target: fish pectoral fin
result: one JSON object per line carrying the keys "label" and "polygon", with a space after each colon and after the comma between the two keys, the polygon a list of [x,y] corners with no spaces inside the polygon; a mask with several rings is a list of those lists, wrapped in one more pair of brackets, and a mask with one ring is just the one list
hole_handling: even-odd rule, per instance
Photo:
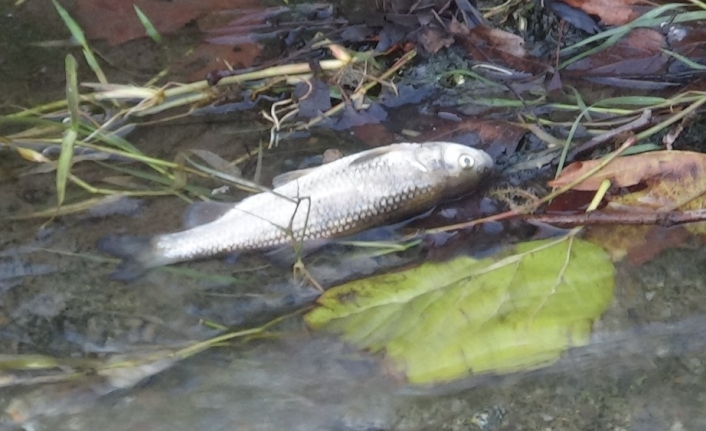
{"label": "fish pectoral fin", "polygon": [[298,255],[295,251],[292,245],[285,245],[272,249],[264,254],[267,259],[276,265],[281,266],[290,266],[297,262],[297,257],[305,257],[332,243],[333,241],[329,239],[316,239],[304,241]]}
{"label": "fish pectoral fin", "polygon": [[319,167],[316,167],[291,171],[283,173],[274,177],[272,183],[273,188],[276,188],[293,181],[298,179],[310,173]]}
{"label": "fish pectoral fin", "polygon": [[189,229],[212,222],[223,216],[227,212],[234,208],[234,204],[230,203],[207,201],[201,202],[193,202],[184,212],[182,218],[184,228]]}

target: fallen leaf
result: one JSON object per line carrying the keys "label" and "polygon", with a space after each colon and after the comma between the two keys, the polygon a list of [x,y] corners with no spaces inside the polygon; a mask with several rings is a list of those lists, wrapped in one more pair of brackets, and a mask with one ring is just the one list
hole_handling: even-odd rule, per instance
{"label": "fallen leaf", "polygon": [[234,69],[241,69],[251,67],[256,61],[262,53],[262,47],[258,44],[243,44],[236,46],[201,43],[193,52],[176,62],[174,70],[188,71],[188,80],[193,81],[205,79],[210,72],[223,70],[230,66]]}
{"label": "fallen leaf", "polygon": [[632,30],[629,34],[607,49],[596,53],[570,65],[565,72],[570,76],[577,76],[581,77],[588,76],[631,76],[652,75],[664,72],[670,57],[662,52],[662,48],[666,48],[666,41],[661,32],[651,29],[639,28]]}
{"label": "fallen leaf", "polygon": [[[636,211],[696,210],[706,208],[706,176],[704,172],[706,165],[706,154],[694,153],[700,157],[695,157],[678,170],[669,171],[646,180],[646,187],[639,191],[611,197],[608,203],[608,209]],[[706,234],[706,222],[698,222],[684,225],[685,229],[696,234]]]}
{"label": "fallen leaf", "polygon": [[317,78],[313,78],[308,81],[299,83],[295,87],[294,96],[298,101],[299,116],[308,119],[315,118],[332,108],[330,89],[328,85]]}
{"label": "fallen leaf", "polygon": [[340,335],[345,340],[372,353],[383,353],[394,373],[405,376],[410,383],[425,384],[452,380],[474,373],[502,373],[537,368],[555,361],[567,348],[588,344],[592,323],[605,311],[611,302],[614,283],[614,269],[606,253],[598,246],[571,236],[562,238],[529,242],[517,245],[511,253],[479,260],[464,256],[442,263],[426,263],[410,270],[358,280],[330,289],[319,298],[318,307],[305,316],[305,320],[312,328]]}
{"label": "fallen leaf", "polygon": [[524,57],[526,53],[524,46],[525,43],[523,38],[519,36],[509,32],[494,28],[479,26],[471,30],[470,34],[473,39],[477,41],[482,41],[488,45],[488,47],[511,55],[517,57]]}
{"label": "fallen leaf", "polygon": [[595,34],[600,32],[600,28],[592,18],[582,10],[572,7],[562,2],[546,1],[545,5],[561,19],[569,23],[575,27],[584,31],[590,34]]}
{"label": "fallen leaf", "polygon": [[381,52],[387,51],[394,45],[403,41],[408,33],[407,29],[404,26],[388,23],[378,32],[378,43],[375,48],[376,51]]}
{"label": "fallen leaf", "polygon": [[631,21],[639,16],[639,12],[635,7],[635,5],[643,2],[640,0],[562,0],[571,6],[582,9],[586,14],[599,16],[602,23],[608,25],[622,25]]}
{"label": "fallen leaf", "polygon": [[160,34],[168,34],[173,33],[192,21],[210,12],[228,9],[247,8],[257,7],[260,3],[255,0],[202,0],[197,2],[186,0],[165,1],[153,0],[77,0],[75,10],[72,11],[85,33],[89,39],[106,39],[111,45],[118,45],[131,40],[147,36],[146,31],[135,12],[135,4],[146,15]]}
{"label": "fallen leaf", "polygon": [[[196,22],[199,30],[205,33],[210,33],[214,35],[224,35],[236,33],[248,33],[257,29],[284,12],[291,10],[289,7],[283,6],[278,7],[246,9],[240,8],[232,10],[222,10],[215,13],[210,13],[198,18]],[[264,26],[269,30],[273,29],[271,24]]]}
{"label": "fallen leaf", "polygon": [[378,103],[371,103],[367,109],[363,110],[357,110],[349,104],[346,105],[341,115],[329,120],[329,126],[334,130],[347,130],[359,126],[370,124],[378,124],[386,120],[387,116],[387,112]]}
{"label": "fallen leaf", "polygon": [[527,133],[526,129],[507,121],[465,117],[459,122],[442,121],[429,126],[430,131],[423,133],[416,139],[420,141],[453,140],[457,142],[476,147],[482,148],[494,158],[504,154],[508,156],[514,154],[523,136]]}
{"label": "fallen leaf", "polygon": [[[575,186],[573,190],[597,190],[603,180],[608,178],[615,187],[631,187],[654,177],[661,176],[663,180],[667,178],[690,178],[694,180],[701,178],[706,178],[706,155],[701,153],[685,151],[656,151],[632,156],[621,157],[615,160],[596,174]],[[563,170],[559,177],[547,183],[552,187],[562,187],[576,180],[600,164],[600,160],[573,163]],[[695,186],[692,182],[691,187]]]}
{"label": "fallen leaf", "polygon": [[[616,160],[605,169],[577,186],[577,190],[595,190],[602,180],[607,178],[620,187],[627,187],[639,184],[644,185],[640,190],[605,197],[607,204],[604,211],[647,213],[670,210],[698,210],[706,207],[706,154],[683,151],[660,151],[621,158]],[[615,261],[626,257],[631,263],[640,264],[650,260],[657,256],[662,250],[683,245],[693,234],[702,235],[706,234],[706,223],[699,222],[671,228],[656,226],[594,226],[587,229],[586,239],[599,244],[611,253]],[[572,164],[557,180],[549,183],[556,187],[568,183],[596,165],[598,161]]]}
{"label": "fallen leaf", "polygon": [[510,69],[535,75],[548,71],[548,66],[541,61],[527,56],[524,46],[524,40],[518,36],[501,30],[479,25],[470,30],[453,20],[449,27],[450,31],[454,34],[459,42],[464,48],[471,59],[482,62],[492,62]]}
{"label": "fallen leaf", "polygon": [[454,43],[454,38],[443,31],[444,30],[428,27],[424,27],[420,35],[419,39],[425,51],[431,53],[436,53],[443,48],[446,48],[450,46]]}
{"label": "fallen leaf", "polygon": [[355,126],[351,128],[353,133],[357,139],[364,143],[369,147],[377,147],[393,143],[396,139],[395,135],[389,130],[385,124],[378,123],[376,124],[366,124],[359,126]]}
{"label": "fallen leaf", "polygon": [[393,88],[389,86],[384,86],[378,98],[378,102],[382,104],[383,106],[392,108],[410,104],[418,104],[429,98],[435,93],[436,89],[433,85],[427,84],[416,86],[400,83]]}

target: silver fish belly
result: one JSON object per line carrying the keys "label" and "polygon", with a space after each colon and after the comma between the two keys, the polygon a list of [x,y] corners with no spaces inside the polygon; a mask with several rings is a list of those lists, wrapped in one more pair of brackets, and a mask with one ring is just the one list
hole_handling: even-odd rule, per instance
{"label": "silver fish belly", "polygon": [[275,180],[276,187],[270,192],[259,193],[229,206],[217,204],[221,209],[217,218],[205,224],[180,232],[157,235],[149,239],[137,239],[128,237],[108,239],[98,246],[108,252],[125,258],[124,273],[126,279],[149,268],[229,252],[268,249],[305,240],[333,238],[351,235],[381,224],[417,214],[448,198],[472,191],[493,167],[493,159],[485,152],[454,143],[431,142],[422,144],[395,144],[358,153],[303,172],[288,173]]}

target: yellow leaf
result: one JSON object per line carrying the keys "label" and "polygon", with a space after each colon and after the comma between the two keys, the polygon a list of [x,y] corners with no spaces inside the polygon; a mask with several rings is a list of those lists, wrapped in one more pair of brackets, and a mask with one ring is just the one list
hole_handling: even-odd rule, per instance
{"label": "yellow leaf", "polygon": [[474,373],[501,373],[536,368],[553,362],[568,348],[588,343],[592,324],[611,303],[614,283],[614,269],[606,253],[599,247],[571,236],[558,239],[536,241],[520,244],[510,254],[478,260],[463,256],[445,263],[427,263],[411,270],[354,281],[328,290],[318,301],[319,306],[305,316],[305,321],[313,328],[341,335],[343,339],[373,353],[383,353],[397,373],[405,375],[409,382],[421,384],[453,380]]}

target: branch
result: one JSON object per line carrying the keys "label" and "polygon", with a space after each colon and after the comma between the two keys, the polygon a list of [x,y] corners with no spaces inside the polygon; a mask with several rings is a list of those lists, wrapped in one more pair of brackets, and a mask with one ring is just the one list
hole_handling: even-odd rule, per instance
{"label": "branch", "polygon": [[523,219],[530,222],[538,222],[565,227],[570,227],[590,225],[658,225],[667,227],[689,223],[702,221],[706,221],[706,209],[684,211],[654,212],[649,213],[643,212],[625,212],[595,211],[586,213],[562,214],[536,214],[524,215]]}

